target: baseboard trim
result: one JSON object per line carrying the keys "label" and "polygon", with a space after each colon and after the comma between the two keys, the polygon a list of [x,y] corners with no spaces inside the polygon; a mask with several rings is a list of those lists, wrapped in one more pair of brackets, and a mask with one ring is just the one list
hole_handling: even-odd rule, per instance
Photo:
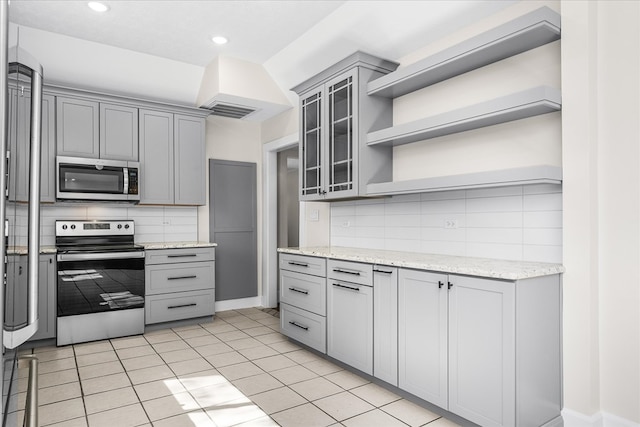
{"label": "baseboard trim", "polygon": [[254,297],[237,299],[221,301],[215,301],[215,312],[247,308],[258,307],[262,306],[262,298],[258,296]]}
{"label": "baseboard trim", "polygon": [[565,408],[562,411],[562,416],[564,420],[564,427],[640,427],[640,423],[636,423],[618,416],[604,412],[600,412],[590,416]]}

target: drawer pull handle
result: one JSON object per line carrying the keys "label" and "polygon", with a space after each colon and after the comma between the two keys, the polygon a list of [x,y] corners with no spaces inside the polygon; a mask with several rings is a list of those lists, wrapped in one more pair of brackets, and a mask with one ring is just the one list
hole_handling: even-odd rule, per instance
{"label": "drawer pull handle", "polygon": [[301,325],[293,321],[289,321],[289,325],[290,324],[306,331],[310,328]]}
{"label": "drawer pull handle", "polygon": [[298,289],[291,287],[288,289],[294,292],[296,292],[306,295],[308,295],[308,291]]}
{"label": "drawer pull handle", "polygon": [[168,277],[167,280],[172,280],[189,279],[194,279],[198,277],[195,275],[191,275],[189,276],[182,276],[172,277]]}
{"label": "drawer pull handle", "polygon": [[373,271],[378,273],[391,274],[394,272],[392,271],[388,271],[384,270],[374,269]]}
{"label": "drawer pull handle", "polygon": [[335,272],[349,274],[359,276],[361,275],[361,273],[357,271],[351,271],[337,268],[332,270]]}
{"label": "drawer pull handle", "polygon": [[289,265],[291,265],[303,267],[308,267],[310,266],[306,263],[303,263],[291,261],[288,261]]}
{"label": "drawer pull handle", "polygon": [[355,291],[359,291],[360,289],[356,287],[353,287],[340,284],[334,283],[333,282],[333,286],[339,287]]}
{"label": "drawer pull handle", "polygon": [[176,254],[172,255],[167,255],[168,258],[174,258],[191,257],[195,257],[198,255],[196,254]]}
{"label": "drawer pull handle", "polygon": [[188,303],[190,304],[175,305],[166,307],[169,309],[172,309],[188,307],[196,306],[198,304],[196,303]]}

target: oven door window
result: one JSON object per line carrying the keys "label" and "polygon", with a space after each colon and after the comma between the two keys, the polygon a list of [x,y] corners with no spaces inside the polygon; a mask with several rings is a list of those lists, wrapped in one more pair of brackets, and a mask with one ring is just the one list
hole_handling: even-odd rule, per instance
{"label": "oven door window", "polygon": [[120,310],[144,307],[144,258],[134,259],[97,260],[85,261],[58,261],[57,296],[58,316],[66,316]]}
{"label": "oven door window", "polygon": [[106,166],[99,170],[95,166],[85,165],[61,164],[59,167],[59,188],[61,192],[78,193],[98,193],[121,194],[124,192],[124,173],[122,168]]}

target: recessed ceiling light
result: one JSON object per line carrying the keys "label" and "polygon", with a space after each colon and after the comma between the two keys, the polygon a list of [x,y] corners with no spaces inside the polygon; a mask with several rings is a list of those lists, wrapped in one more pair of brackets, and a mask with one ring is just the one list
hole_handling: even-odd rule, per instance
{"label": "recessed ceiling light", "polygon": [[213,38],[212,36],[212,41],[217,44],[220,45],[226,44],[228,41],[229,40],[225,37],[223,36],[214,36]]}
{"label": "recessed ceiling light", "polygon": [[105,12],[109,10],[109,6],[103,3],[95,1],[90,1],[92,2],[88,2],[88,7],[95,11],[100,13]]}

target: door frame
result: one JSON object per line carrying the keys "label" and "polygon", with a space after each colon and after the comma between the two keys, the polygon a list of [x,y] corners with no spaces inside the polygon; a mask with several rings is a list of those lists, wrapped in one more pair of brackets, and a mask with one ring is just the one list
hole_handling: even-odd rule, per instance
{"label": "door frame", "polygon": [[262,251],[263,256],[262,271],[262,306],[266,308],[273,308],[277,306],[278,298],[277,294],[278,270],[277,243],[278,239],[277,228],[277,156],[278,152],[298,146],[299,136],[297,132],[269,142],[263,145],[263,181],[262,185],[263,193],[263,228]]}

